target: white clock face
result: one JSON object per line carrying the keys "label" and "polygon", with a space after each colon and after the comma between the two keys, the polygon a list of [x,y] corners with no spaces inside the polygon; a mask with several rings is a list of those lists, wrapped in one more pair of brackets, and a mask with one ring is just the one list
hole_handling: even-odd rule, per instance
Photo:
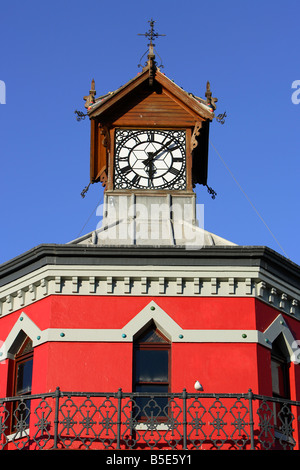
{"label": "white clock face", "polygon": [[115,189],[129,189],[133,188],[144,189],[186,189],[186,158],[185,131],[181,130],[145,130],[117,129],[115,136],[115,166],[114,185]]}

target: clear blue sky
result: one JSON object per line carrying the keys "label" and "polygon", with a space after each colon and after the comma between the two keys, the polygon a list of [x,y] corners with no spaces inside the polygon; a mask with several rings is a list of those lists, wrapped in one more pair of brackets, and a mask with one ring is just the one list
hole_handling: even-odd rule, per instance
{"label": "clear blue sky", "polygon": [[29,1],[2,0],[0,6],[0,79],[6,84],[6,104],[0,104],[0,147],[1,169],[0,202],[1,211],[0,264],[42,243],[65,243],[94,229],[99,221],[95,210],[102,197],[102,186],[94,184],[83,200],[80,194],[89,181],[89,121],[76,122],[74,109],[84,110],[83,96],[89,93],[91,79],[95,79],[97,96],[118,88],[139,73],[138,64],[147,47],[147,40],[137,35],[149,29],[148,19],[154,18],[158,32],[167,36],[156,40],[156,50],[163,61],[164,73],[187,91],[204,97],[206,82],[210,81],[213,95],[218,97],[217,113],[227,112],[225,125],[215,122],[211,125],[208,184],[218,193],[213,201],[202,186],[197,187],[198,202],[205,205],[204,221],[206,229],[240,245],[265,245],[300,264],[299,229],[300,105],[292,103],[292,82],[300,80],[299,41],[300,0],[273,1],[259,0],[212,0],[205,2],[194,0],[141,0],[108,2],[101,0],[85,2],[76,0]]}

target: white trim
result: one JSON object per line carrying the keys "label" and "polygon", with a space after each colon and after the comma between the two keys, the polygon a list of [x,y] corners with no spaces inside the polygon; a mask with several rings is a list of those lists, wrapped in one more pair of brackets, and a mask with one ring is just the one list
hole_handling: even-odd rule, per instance
{"label": "white trim", "polygon": [[197,268],[189,266],[177,267],[168,266],[160,268],[156,266],[109,266],[54,266],[48,265],[0,288],[0,316],[4,316],[21,309],[49,295],[120,296],[153,296],[230,297],[252,297],[257,298],[282,312],[291,315],[295,318],[300,319],[300,291],[268,274],[265,270],[255,267],[248,268],[221,266],[213,268],[209,267],[203,267]]}
{"label": "white trim", "polygon": [[267,329],[263,332],[256,330],[210,330],[182,329],[156,302],[152,301],[144,308],[131,320],[122,329],[65,329],[51,328],[42,330],[27,316],[25,312],[22,312],[0,349],[0,362],[10,357],[10,350],[20,331],[24,331],[24,333],[32,339],[34,347],[47,342],[132,342],[134,338],[150,321],[154,321],[158,328],[174,343],[256,343],[271,349],[272,343],[281,332],[283,334],[292,358],[294,338],[280,313],[277,317]]}
{"label": "white trim", "polygon": [[296,348],[295,347],[295,339],[287,325],[282,315],[280,313],[264,332],[265,339],[270,343],[274,342],[279,335],[282,334],[285,340],[285,342],[289,352],[291,361]]}

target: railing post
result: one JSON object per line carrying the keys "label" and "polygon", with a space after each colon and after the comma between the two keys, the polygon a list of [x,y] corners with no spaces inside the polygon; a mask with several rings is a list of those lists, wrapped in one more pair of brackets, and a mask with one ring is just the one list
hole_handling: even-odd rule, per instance
{"label": "railing post", "polygon": [[118,402],[117,419],[117,450],[121,449],[120,448],[120,444],[121,426],[121,416],[122,398],[122,390],[120,387],[117,393]]}
{"label": "railing post", "polygon": [[249,408],[249,416],[250,434],[251,450],[253,450],[255,449],[254,440],[254,429],[253,410],[253,394],[251,389],[248,390]]}
{"label": "railing post", "polygon": [[186,406],[187,394],[186,389],[183,389],[182,397],[183,403],[183,449],[186,450],[187,448],[187,411]]}
{"label": "railing post", "polygon": [[59,413],[59,403],[60,393],[60,389],[58,386],[55,391],[55,408],[54,427],[54,441],[53,448],[56,449],[57,449],[58,431]]}

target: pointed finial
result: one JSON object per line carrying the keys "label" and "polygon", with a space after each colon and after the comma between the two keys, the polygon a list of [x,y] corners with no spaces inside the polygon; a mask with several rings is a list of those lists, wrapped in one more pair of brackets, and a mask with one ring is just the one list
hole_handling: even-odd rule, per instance
{"label": "pointed finial", "polygon": [[212,95],[212,93],[210,87],[210,83],[208,80],[207,82],[205,95],[207,104],[214,110],[216,109],[216,104],[215,104],[218,100],[217,98],[213,98]]}
{"label": "pointed finial", "polygon": [[95,102],[95,97],[96,93],[95,88],[95,81],[93,78],[91,84],[91,90],[90,88],[89,94],[88,96],[84,96],[83,99],[86,101],[85,106],[87,108],[88,108],[90,104]]}
{"label": "pointed finial", "polygon": [[[156,65],[155,59],[154,48],[155,44],[153,43],[154,39],[160,36],[167,36],[164,34],[159,34],[154,31],[154,26],[155,22],[152,18],[151,20],[147,22],[150,24],[150,28],[146,33],[142,34],[137,34],[140,36],[144,36],[150,40],[150,41],[147,45],[149,49],[148,50],[148,61],[145,65],[151,67],[149,68],[154,68]],[[142,56],[141,61],[142,59],[146,53]]]}
{"label": "pointed finial", "polygon": [[150,28],[147,33],[142,34],[138,34],[138,35],[143,36],[150,39],[150,43],[148,45],[149,49],[149,53],[153,53],[153,49],[155,45],[153,42],[154,38],[156,38],[160,36],[166,36],[163,34],[159,34],[155,32],[154,31],[154,24],[155,22],[152,18],[151,20],[147,22],[150,24]]}

